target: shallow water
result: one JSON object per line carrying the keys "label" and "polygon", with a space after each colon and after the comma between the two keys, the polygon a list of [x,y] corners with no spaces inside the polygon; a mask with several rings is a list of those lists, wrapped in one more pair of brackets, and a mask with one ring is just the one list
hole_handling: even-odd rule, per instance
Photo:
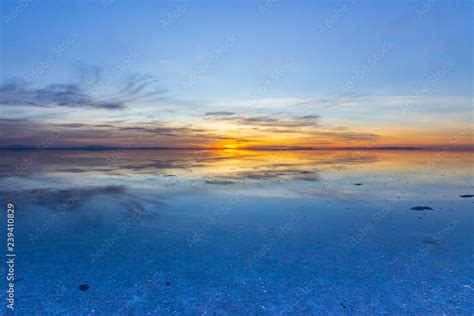
{"label": "shallow water", "polygon": [[[0,152],[0,197],[3,209],[8,202],[15,205],[16,264],[15,269],[15,313],[19,315],[79,315],[86,314],[113,315],[265,315],[445,313],[473,314],[473,198],[459,196],[474,194],[473,152],[396,151],[163,151],[116,151],[92,151]],[[433,208],[420,211],[410,209],[418,206]],[[1,225],[1,235],[6,236],[5,225]],[[90,287],[83,291],[78,287],[85,284]],[[8,267],[2,266],[4,276]]]}

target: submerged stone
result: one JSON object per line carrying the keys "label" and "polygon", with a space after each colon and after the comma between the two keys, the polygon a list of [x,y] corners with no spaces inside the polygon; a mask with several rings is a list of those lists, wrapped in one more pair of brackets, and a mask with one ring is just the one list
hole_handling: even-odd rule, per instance
{"label": "submerged stone", "polygon": [[79,289],[82,291],[86,291],[91,288],[90,287],[88,284],[81,284],[80,286],[79,284]]}
{"label": "submerged stone", "polygon": [[434,210],[430,207],[426,206],[415,206],[417,207],[412,207],[411,210],[419,211],[430,210]]}
{"label": "submerged stone", "polygon": [[470,198],[474,197],[474,195],[468,194],[464,195],[460,195],[461,198]]}

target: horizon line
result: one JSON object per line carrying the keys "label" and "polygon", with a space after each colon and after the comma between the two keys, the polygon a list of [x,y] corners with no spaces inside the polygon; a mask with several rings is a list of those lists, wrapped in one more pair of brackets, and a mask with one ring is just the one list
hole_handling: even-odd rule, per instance
{"label": "horizon line", "polygon": [[[64,150],[102,151],[119,150],[129,151],[148,150],[255,150],[253,151],[262,150],[280,150],[284,151],[313,150],[412,150],[441,149],[443,148],[430,148],[411,146],[385,146],[373,147],[369,146],[347,147],[327,147],[305,146],[284,146],[280,147],[276,146],[268,147],[241,147],[237,148],[217,147],[178,147],[156,146],[122,147],[124,146],[91,145],[79,146],[62,146],[48,147],[17,145],[10,145],[8,146],[0,146],[0,150],[7,151],[24,151],[39,150],[43,151]],[[456,149],[473,150],[473,148],[458,148]]]}
{"label": "horizon line", "polygon": [[119,150],[128,151],[151,150],[245,150],[256,151],[261,150],[276,151],[280,150],[285,151],[314,150],[435,150],[454,151],[459,150],[474,151],[474,146],[470,145],[454,146],[443,145],[422,147],[416,146],[358,146],[352,147],[342,146],[328,147],[306,146],[259,146],[228,148],[230,147],[200,147],[190,146],[186,147],[151,146],[142,146],[132,147],[112,145],[93,145],[71,146],[56,146],[52,147],[23,145],[19,144],[12,145],[8,145],[0,146],[0,150],[5,151],[30,151],[35,150],[46,151],[69,150],[96,151],[104,151]]}

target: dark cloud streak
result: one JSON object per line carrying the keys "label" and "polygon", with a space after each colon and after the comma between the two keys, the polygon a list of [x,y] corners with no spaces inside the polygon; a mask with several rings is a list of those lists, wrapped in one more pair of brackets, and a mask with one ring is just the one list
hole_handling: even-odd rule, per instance
{"label": "dark cloud streak", "polygon": [[307,127],[315,127],[319,126],[320,116],[318,115],[291,116],[285,115],[266,115],[257,116],[241,115],[231,112],[207,112],[205,115],[206,118],[216,121],[220,121],[232,123],[239,125],[253,126],[258,127],[292,128]]}
{"label": "dark cloud streak", "polygon": [[119,101],[113,102],[105,102],[94,99],[89,95],[77,84],[52,84],[42,88],[34,88],[30,87],[24,83],[16,82],[12,82],[0,86],[0,105],[5,106],[27,106],[48,108],[53,107],[86,108],[90,108],[112,110],[117,110],[124,109],[125,105]]}
{"label": "dark cloud streak", "polygon": [[73,108],[103,109],[108,110],[122,110],[126,108],[128,103],[155,96],[163,98],[163,95],[166,91],[162,88],[157,86],[159,80],[151,75],[130,75],[125,83],[125,87],[121,89],[116,93],[108,96],[104,95],[111,87],[116,85],[112,82],[117,79],[117,74],[109,78],[101,79],[102,69],[96,66],[90,66],[80,63],[75,66],[78,73],[78,83],[59,83],[51,84],[38,88],[31,85],[21,80],[14,80],[0,85],[0,106],[26,106],[44,108],[62,107]]}

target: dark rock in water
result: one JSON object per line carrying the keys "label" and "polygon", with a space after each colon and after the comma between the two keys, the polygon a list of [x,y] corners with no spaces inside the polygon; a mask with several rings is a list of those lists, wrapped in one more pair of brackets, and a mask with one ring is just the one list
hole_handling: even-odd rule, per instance
{"label": "dark rock in water", "polygon": [[166,286],[170,286],[168,285],[172,284],[168,281],[166,281],[165,284]]}
{"label": "dark rock in water", "polygon": [[359,186],[363,185],[363,183],[354,183],[354,185]]}
{"label": "dark rock in water", "polygon": [[430,210],[434,210],[430,207],[426,206],[415,206],[417,207],[412,207],[411,210],[419,211]]}
{"label": "dark rock in water", "polygon": [[81,284],[80,286],[79,284],[79,289],[82,291],[86,291],[91,288],[90,287],[88,284]]}
{"label": "dark rock in water", "polygon": [[474,197],[474,195],[468,194],[464,195],[460,195],[461,198],[470,198]]}

